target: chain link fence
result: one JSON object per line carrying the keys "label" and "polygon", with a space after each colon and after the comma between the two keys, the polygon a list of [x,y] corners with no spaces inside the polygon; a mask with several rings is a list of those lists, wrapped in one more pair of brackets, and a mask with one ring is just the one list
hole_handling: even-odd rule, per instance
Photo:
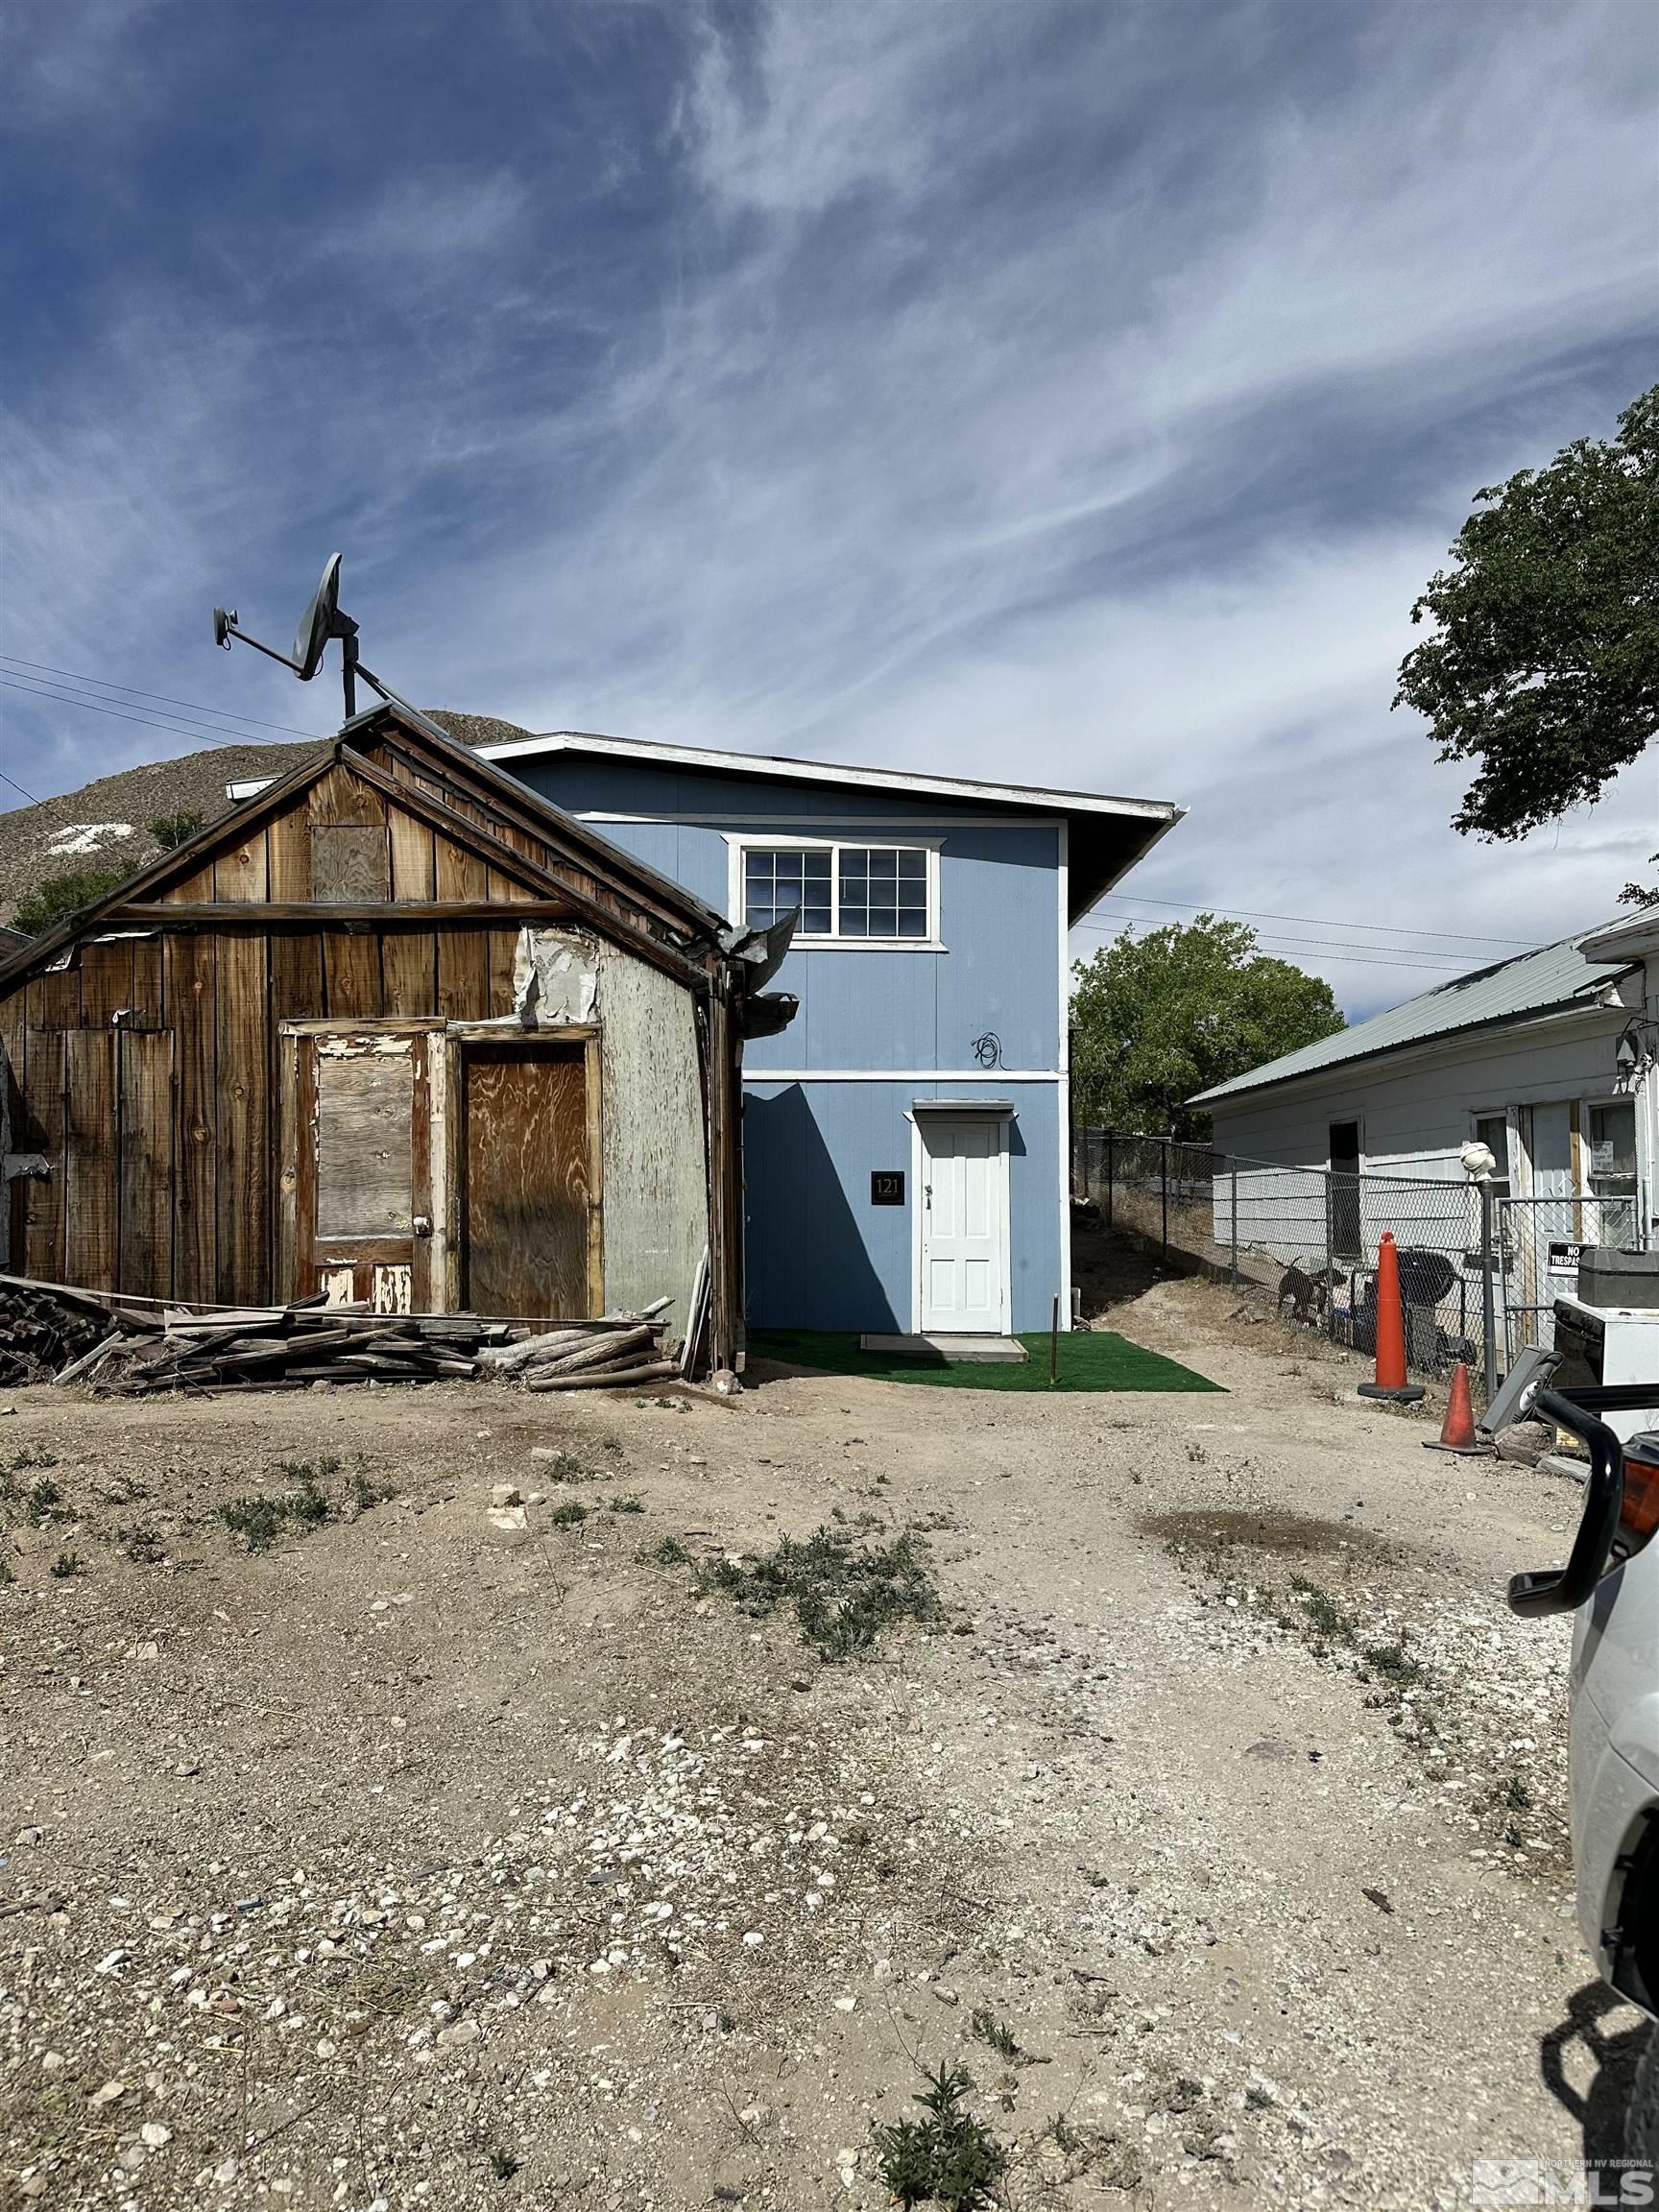
{"label": "chain link fence", "polygon": [[[1477,1376],[1482,1371],[1483,1286],[1487,1265],[1499,1268],[1499,1253],[1483,1262],[1480,1191],[1465,1175],[1407,1178],[1277,1166],[1170,1139],[1080,1127],[1074,1139],[1073,1194],[1094,1202],[1106,1223],[1206,1265],[1238,1287],[1241,1297],[1361,1353],[1375,1352],[1377,1245],[1391,1231],[1398,1249],[1408,1366],[1422,1377],[1443,1376],[1461,1358]],[[1521,1331],[1533,1324],[1520,1306],[1507,1314],[1499,1282],[1500,1345],[1509,1320]]]}

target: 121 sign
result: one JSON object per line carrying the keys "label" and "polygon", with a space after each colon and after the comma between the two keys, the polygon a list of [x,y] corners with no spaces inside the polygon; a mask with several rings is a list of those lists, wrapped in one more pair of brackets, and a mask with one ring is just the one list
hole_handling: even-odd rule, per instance
{"label": "121 sign", "polygon": [[903,1171],[871,1171],[871,1204],[901,1206],[904,1203],[905,1177]]}

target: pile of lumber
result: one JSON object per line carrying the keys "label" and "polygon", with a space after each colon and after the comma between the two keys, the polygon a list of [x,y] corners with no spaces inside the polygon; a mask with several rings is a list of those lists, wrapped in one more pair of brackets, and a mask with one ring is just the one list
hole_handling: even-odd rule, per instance
{"label": "pile of lumber", "polygon": [[478,1375],[478,1352],[508,1340],[513,1325],[466,1315],[418,1316],[377,1314],[363,1308],[306,1305],[201,1314],[170,1312],[149,1327],[126,1313],[93,1357],[60,1375],[59,1382],[84,1381],[123,1394],[137,1395],[168,1390],[300,1387],[318,1382],[343,1382],[427,1381]]}
{"label": "pile of lumber", "polygon": [[629,1387],[680,1375],[680,1361],[665,1356],[663,1313],[671,1301],[665,1298],[636,1313],[607,1315],[598,1322],[568,1323],[503,1347],[487,1349],[479,1355],[479,1365],[487,1371],[520,1378],[527,1389],[537,1392],[584,1388]]}
{"label": "pile of lumber", "polygon": [[0,1387],[13,1387],[51,1381],[66,1366],[78,1360],[106,1337],[111,1323],[100,1301],[14,1279],[0,1280]]}
{"label": "pile of lumber", "polygon": [[302,1388],[316,1382],[421,1382],[490,1375],[516,1381],[531,1390],[630,1386],[683,1375],[685,1361],[666,1350],[666,1297],[644,1309],[542,1328],[525,1321],[469,1314],[418,1315],[374,1313],[362,1304],[325,1305],[322,1295],[284,1306],[238,1309],[192,1308],[94,1293],[0,1275],[0,1387],[38,1382],[82,1382],[118,1394]]}

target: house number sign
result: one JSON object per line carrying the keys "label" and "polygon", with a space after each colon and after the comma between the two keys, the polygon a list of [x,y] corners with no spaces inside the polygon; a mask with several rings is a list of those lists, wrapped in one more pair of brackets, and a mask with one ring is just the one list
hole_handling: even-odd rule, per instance
{"label": "house number sign", "polygon": [[871,1171],[871,1204],[877,1205],[902,1206],[904,1202],[905,1177],[903,1171]]}

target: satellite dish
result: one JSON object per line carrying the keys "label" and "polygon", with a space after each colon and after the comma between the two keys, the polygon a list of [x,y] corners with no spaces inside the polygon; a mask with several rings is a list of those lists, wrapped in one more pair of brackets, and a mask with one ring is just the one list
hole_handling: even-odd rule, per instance
{"label": "satellite dish", "polygon": [[339,609],[340,553],[330,556],[300,625],[291,656],[258,640],[240,627],[236,610],[214,609],[214,641],[226,651],[237,639],[287,667],[302,681],[310,681],[319,672],[327,644],[333,637],[342,640],[342,670],[346,716],[349,721],[356,712],[356,679],[359,673],[385,698],[394,696],[358,661],[356,622]]}
{"label": "satellite dish", "polygon": [[321,664],[325,646],[335,632],[335,620],[338,611],[341,555],[336,553],[329,558],[298,630],[292,659],[297,673],[302,681],[312,680]]}

